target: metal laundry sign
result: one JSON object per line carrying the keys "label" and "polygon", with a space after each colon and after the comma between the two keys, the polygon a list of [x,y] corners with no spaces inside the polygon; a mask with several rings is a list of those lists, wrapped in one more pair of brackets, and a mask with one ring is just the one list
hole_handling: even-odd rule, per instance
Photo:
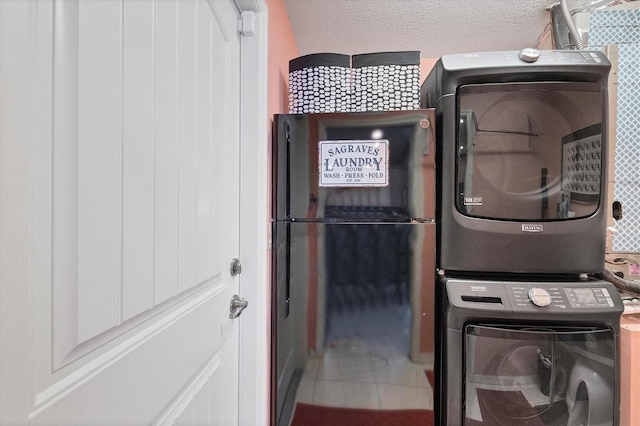
{"label": "metal laundry sign", "polygon": [[389,185],[389,141],[385,139],[378,140],[331,140],[319,141],[319,185],[325,187],[373,187]]}

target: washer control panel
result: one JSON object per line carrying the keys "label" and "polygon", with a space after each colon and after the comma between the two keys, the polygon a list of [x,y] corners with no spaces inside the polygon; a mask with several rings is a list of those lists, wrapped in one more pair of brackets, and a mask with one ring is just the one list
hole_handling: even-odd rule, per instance
{"label": "washer control panel", "polygon": [[551,306],[563,309],[570,308],[580,309],[581,308],[609,308],[615,305],[614,301],[608,289],[603,287],[576,287],[552,286],[538,287],[533,284],[527,286],[515,284],[511,286],[510,290],[517,306],[530,306],[531,304],[542,308]]}
{"label": "washer control panel", "polygon": [[618,320],[624,308],[621,298],[615,286],[609,282],[594,279],[570,281],[529,281],[477,280],[445,277],[441,280],[445,283],[447,310],[454,312],[463,312],[467,315],[482,315],[494,318],[512,318],[515,312],[543,315],[539,318],[548,319],[571,313],[588,316],[581,319],[608,318]]}
{"label": "washer control panel", "polygon": [[568,299],[570,306],[574,308],[606,308],[614,306],[614,302],[608,289],[604,288],[565,288],[564,291]]}
{"label": "washer control panel", "polygon": [[615,304],[608,288],[600,287],[580,287],[556,285],[551,286],[547,285],[542,288],[532,283],[527,286],[516,284],[511,286],[510,291],[517,306],[531,306],[531,304],[541,308],[551,306],[562,309],[571,308],[577,309],[586,308],[596,309],[601,308],[612,308]]}
{"label": "washer control panel", "polygon": [[567,308],[567,302],[563,296],[560,286],[544,286],[544,288],[533,283],[523,283],[521,284],[513,284],[508,287],[508,291],[510,291],[516,306],[521,307],[530,307],[532,304],[538,307],[543,307],[552,306],[560,308]]}
{"label": "washer control panel", "polygon": [[540,307],[544,307],[550,305],[552,300],[550,294],[544,289],[537,287],[533,287],[528,292],[528,296],[531,302],[535,305]]}

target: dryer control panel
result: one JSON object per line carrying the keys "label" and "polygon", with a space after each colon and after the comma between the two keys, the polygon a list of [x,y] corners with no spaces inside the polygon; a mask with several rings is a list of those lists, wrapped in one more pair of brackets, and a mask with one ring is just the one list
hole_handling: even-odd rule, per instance
{"label": "dryer control panel", "polygon": [[609,62],[604,54],[598,51],[579,51],[545,50],[525,49],[518,51],[502,51],[453,54],[442,56],[442,62],[447,70],[453,70],[487,68],[500,68],[506,71],[509,67],[522,68],[537,67],[555,65],[573,66],[577,65],[598,66],[609,66]]}

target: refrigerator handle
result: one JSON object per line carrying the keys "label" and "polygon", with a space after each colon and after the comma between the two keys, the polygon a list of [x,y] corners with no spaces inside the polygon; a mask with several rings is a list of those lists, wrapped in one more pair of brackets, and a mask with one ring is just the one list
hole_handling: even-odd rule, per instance
{"label": "refrigerator handle", "polygon": [[285,273],[285,301],[284,299],[285,307],[285,319],[289,317],[290,311],[290,305],[291,283],[291,247],[290,249],[291,241],[291,226],[288,221],[286,224],[286,231],[285,256],[286,260]]}

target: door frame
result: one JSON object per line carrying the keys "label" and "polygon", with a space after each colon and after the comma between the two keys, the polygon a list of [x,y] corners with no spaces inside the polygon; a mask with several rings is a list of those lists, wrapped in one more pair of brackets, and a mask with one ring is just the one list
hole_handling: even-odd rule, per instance
{"label": "door frame", "polygon": [[239,425],[258,425],[269,424],[269,358],[270,326],[268,302],[268,196],[268,121],[267,98],[268,11],[265,0],[235,0],[242,15],[240,25],[242,35],[241,54],[241,112],[240,151],[240,253],[242,264],[242,272],[240,276],[240,295],[249,302],[249,308],[244,311],[240,318]]}

